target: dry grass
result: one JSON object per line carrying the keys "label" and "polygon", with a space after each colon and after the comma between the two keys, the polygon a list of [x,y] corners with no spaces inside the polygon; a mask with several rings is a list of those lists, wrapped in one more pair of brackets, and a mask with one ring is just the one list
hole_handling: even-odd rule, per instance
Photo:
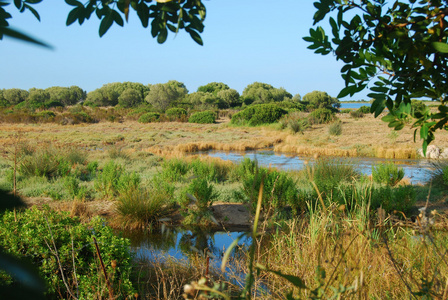
{"label": "dry grass", "polygon": [[[143,124],[132,121],[121,123],[111,123],[105,122],[94,124],[84,124],[67,126],[55,124],[0,124],[0,144],[7,146],[14,143],[14,134],[21,131],[24,141],[35,142],[47,142],[55,146],[75,146],[91,149],[107,150],[113,147],[118,147],[124,151],[143,151],[159,154],[171,154],[202,151],[211,149],[225,151],[243,151],[273,147],[275,151],[305,155],[346,156],[375,156],[385,158],[413,158],[417,157],[416,150],[422,146],[419,141],[413,143],[413,130],[409,126],[396,134],[389,134],[393,131],[384,122],[369,115],[357,120],[350,117],[346,114],[339,114],[344,129],[342,134],[338,136],[329,136],[328,131],[328,125],[315,125],[308,129],[302,134],[292,134],[288,129],[280,130],[273,126],[247,127],[236,127],[230,126],[226,123],[212,124],[196,124],[172,122]],[[436,135],[437,140],[432,143],[442,148],[448,148],[448,133],[440,131]]]}

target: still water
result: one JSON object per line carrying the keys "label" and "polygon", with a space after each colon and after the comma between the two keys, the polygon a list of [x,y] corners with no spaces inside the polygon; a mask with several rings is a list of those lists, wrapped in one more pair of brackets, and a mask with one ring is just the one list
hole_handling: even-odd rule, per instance
{"label": "still water", "polygon": [[[269,166],[278,168],[284,170],[298,170],[303,169],[306,163],[313,163],[314,159],[309,157],[276,153],[273,151],[258,151],[236,152],[209,151],[205,153],[212,157],[216,157],[225,160],[229,160],[236,163],[240,162],[245,156],[253,160],[256,159],[261,166]],[[431,165],[428,160],[422,159],[394,159],[372,158],[357,158],[336,158],[347,164],[353,164],[362,174],[370,175],[372,171],[372,166],[381,163],[393,162],[394,164],[403,169],[405,173],[405,177],[409,178],[412,184],[425,184],[430,178]]]}
{"label": "still water", "polygon": [[369,108],[371,104],[369,102],[349,103],[344,102],[340,101],[341,105],[340,110],[347,109],[358,109],[363,106],[368,106]]}

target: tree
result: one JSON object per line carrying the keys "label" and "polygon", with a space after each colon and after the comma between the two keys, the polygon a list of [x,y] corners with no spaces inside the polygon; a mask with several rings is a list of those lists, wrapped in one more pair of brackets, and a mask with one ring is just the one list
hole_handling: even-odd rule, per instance
{"label": "tree", "polygon": [[54,86],[56,87],[51,87],[46,89],[45,91],[49,93],[50,97],[50,101],[54,102],[58,102],[65,106],[72,105],[73,105],[81,101],[86,98],[86,92],[79,87],[77,86],[66,87],[62,87]]}
{"label": "tree", "polygon": [[292,95],[283,88],[278,89],[269,84],[257,82],[248,85],[243,91],[242,96],[246,104],[259,104],[273,102],[278,102],[291,99]]}
{"label": "tree", "polygon": [[325,92],[319,91],[312,91],[314,92],[307,93],[303,98],[303,102],[307,103],[307,107],[311,109],[315,109],[324,108],[331,109],[340,107],[340,104],[338,99],[330,96]]}
{"label": "tree", "polygon": [[234,89],[226,89],[218,92],[217,95],[220,101],[218,105],[221,106],[218,108],[230,108],[238,106],[241,106],[240,96],[238,92]]}
{"label": "tree", "polygon": [[126,108],[138,106],[136,105],[140,104],[143,100],[143,98],[141,94],[136,90],[132,88],[128,88],[119,96],[118,101],[119,105]]}
{"label": "tree", "polygon": [[15,105],[27,100],[29,95],[29,92],[25,90],[13,88],[11,89],[7,89],[3,90],[3,97],[9,104],[14,105]]}
{"label": "tree", "polygon": [[435,138],[434,133],[440,129],[448,130],[448,96],[448,63],[447,24],[448,9],[446,0],[415,0],[401,1],[395,0],[388,3],[384,0],[319,0],[314,3],[317,10],[314,16],[314,25],[328,18],[332,33],[331,40],[326,34],[323,28],[310,29],[310,36],[303,38],[312,44],[308,47],[323,55],[334,54],[337,60],[341,60],[344,64],[341,70],[342,76],[345,80],[345,87],[337,97],[341,98],[348,95],[352,96],[368,87],[371,92],[368,96],[374,99],[370,111],[378,117],[387,106],[389,113],[382,119],[396,130],[402,129],[413,114],[411,104],[412,98],[439,100],[441,104],[437,113],[432,113],[429,109],[415,113],[415,122],[411,125],[415,128],[414,139],[419,128],[424,152],[428,145]]}
{"label": "tree", "polygon": [[210,93],[214,94],[216,96],[220,91],[229,89],[229,87],[228,85],[221,82],[211,82],[206,85],[198,87],[197,91],[199,92]]}
{"label": "tree", "polygon": [[183,83],[173,80],[172,80],[164,84],[156,84],[152,86],[150,90],[145,99],[149,103],[157,110],[163,112],[172,105],[176,102],[182,100],[188,93],[188,91]]}
{"label": "tree", "polygon": [[32,88],[29,91],[29,95],[27,100],[26,103],[28,107],[33,109],[45,107],[45,103],[49,101],[50,99],[50,94],[46,91],[42,89]]}
{"label": "tree", "polygon": [[[156,0],[154,5],[151,0],[95,0],[85,1],[84,4],[76,0],[65,0],[67,4],[74,7],[67,16],[66,25],[68,26],[76,22],[81,25],[93,15],[95,15],[101,20],[99,28],[99,34],[101,38],[115,22],[120,26],[124,26],[124,18],[127,22],[131,10],[135,11],[140,20],[143,27],[146,28],[151,24],[151,35],[157,38],[158,43],[164,43],[168,35],[168,31],[175,33],[184,30],[189,33],[192,39],[200,45],[204,44],[200,35],[204,28],[203,22],[206,14],[206,10],[201,0],[180,0],[176,1],[164,0]],[[10,27],[8,20],[12,17],[5,9],[10,3],[0,2],[0,40],[5,36],[7,36],[34,43],[43,46],[48,47],[50,46],[21,32]],[[37,11],[32,5],[42,2],[42,0],[15,0],[14,5],[20,12],[29,11],[40,21],[40,17]]]}

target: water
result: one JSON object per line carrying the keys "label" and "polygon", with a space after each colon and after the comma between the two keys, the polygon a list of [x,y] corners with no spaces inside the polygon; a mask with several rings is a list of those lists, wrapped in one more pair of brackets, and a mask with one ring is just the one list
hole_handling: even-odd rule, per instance
{"label": "water", "polygon": [[[229,160],[236,163],[240,162],[245,156],[253,160],[256,159],[261,166],[269,166],[278,168],[284,170],[299,170],[304,168],[306,161],[311,163],[315,160],[309,157],[276,153],[273,151],[257,151],[235,152],[207,151],[207,155],[225,160]],[[362,174],[370,175],[372,170],[372,166],[382,163],[392,162],[399,167],[403,168],[406,177],[410,179],[411,184],[424,184],[430,180],[431,165],[427,160],[395,159],[371,158],[356,158],[337,158],[348,164],[353,164]]]}
{"label": "water", "polygon": [[340,110],[347,109],[358,109],[363,106],[368,106],[369,108],[371,104],[369,102],[351,103],[340,102],[341,104]]}
{"label": "water", "polygon": [[[200,228],[196,228],[192,230],[188,230],[180,228],[171,228],[160,232],[147,233],[140,231],[124,232],[124,236],[130,238],[132,248],[138,257],[150,260],[159,260],[163,261],[168,257],[179,259],[184,259],[194,255],[205,256],[206,251],[209,258],[211,267],[219,268],[221,264],[223,255],[228,248],[243,232],[209,232]],[[233,255],[238,255],[239,250],[245,251],[251,242],[251,237],[245,236],[239,240],[237,249]]]}

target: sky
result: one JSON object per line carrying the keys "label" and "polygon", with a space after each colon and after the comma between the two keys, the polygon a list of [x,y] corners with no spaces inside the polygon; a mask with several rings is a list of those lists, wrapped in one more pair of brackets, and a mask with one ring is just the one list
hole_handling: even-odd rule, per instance
{"label": "sky", "polygon": [[[131,11],[128,23],[121,27],[114,24],[101,39],[98,34],[99,22],[95,14],[82,25],[75,23],[70,26],[65,25],[67,16],[72,7],[61,0],[47,0],[33,6],[41,15],[41,23],[28,11],[20,14],[12,3],[6,8],[13,16],[9,21],[10,25],[52,45],[54,49],[50,50],[5,37],[0,43],[0,89],[16,88],[27,89],[77,85],[88,92],[96,89],[107,83],[128,81],[146,84],[164,83],[170,80],[176,80],[184,83],[190,92],[195,92],[199,86],[212,82],[222,82],[241,93],[247,85],[257,81],[267,83],[277,88],[283,87],[292,94],[304,95],[315,90],[324,91],[335,97],[345,85],[339,73],[343,63],[337,61],[333,55],[321,56],[306,48],[309,44],[301,38],[308,35],[313,22],[312,17],[315,11],[312,0],[204,0],[207,11],[203,35],[204,46],[197,45],[186,32],[169,33],[167,41],[161,45],[151,36],[150,28],[143,28],[135,12]],[[343,100],[352,100],[368,99],[365,92]]]}

